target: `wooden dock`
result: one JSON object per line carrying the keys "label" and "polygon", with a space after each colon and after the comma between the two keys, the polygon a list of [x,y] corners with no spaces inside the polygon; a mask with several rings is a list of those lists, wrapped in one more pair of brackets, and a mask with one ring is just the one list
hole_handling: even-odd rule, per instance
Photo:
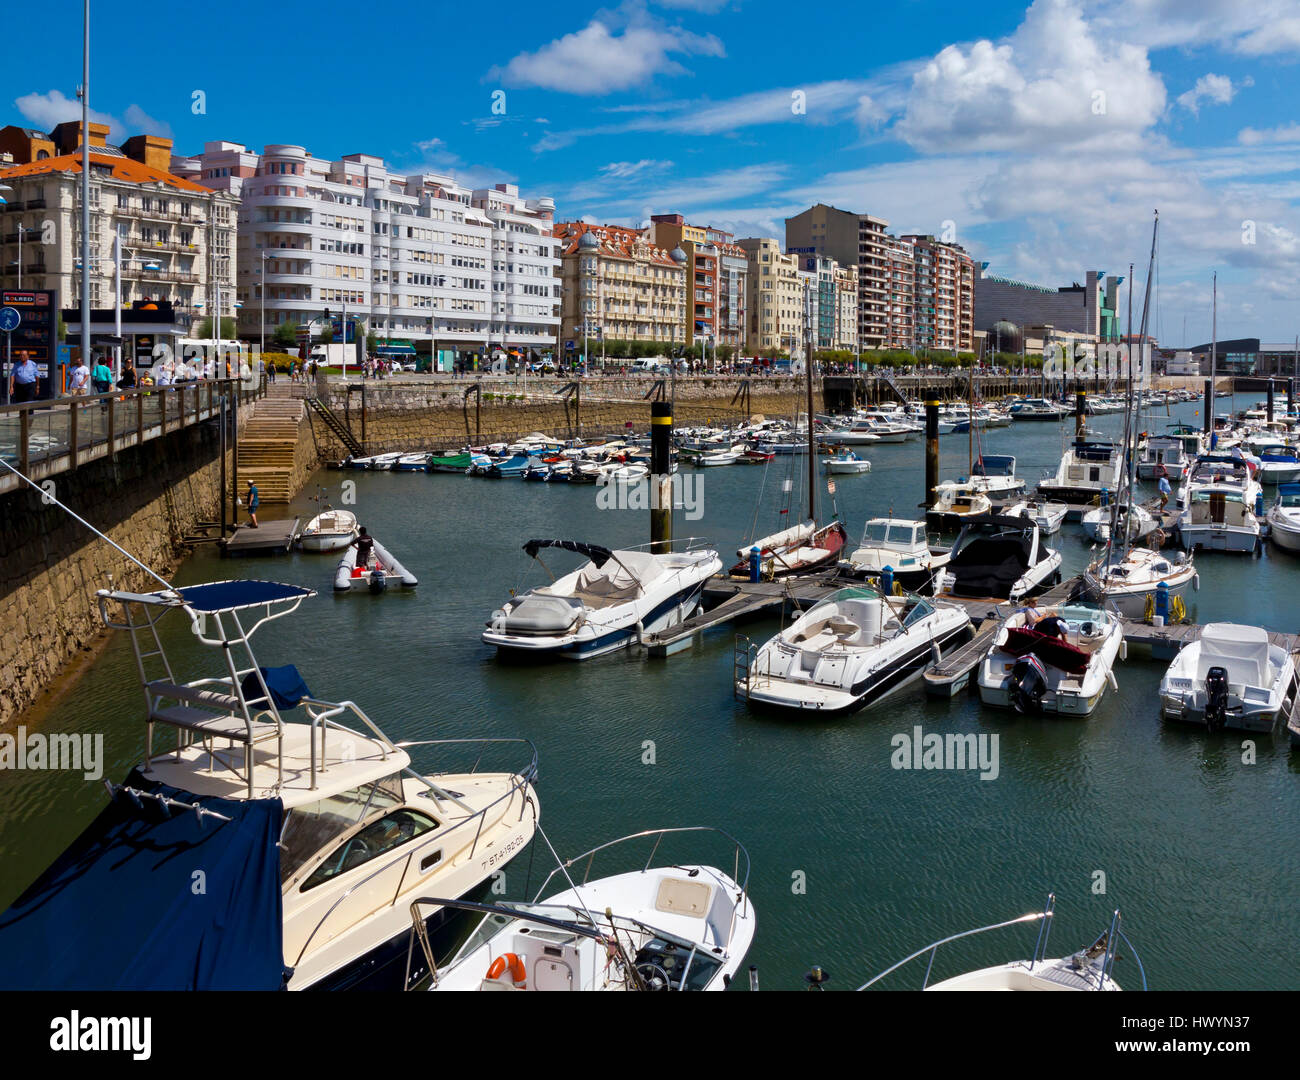
{"label": "wooden dock", "polygon": [[259,554],[283,554],[289,551],[299,534],[300,517],[289,519],[263,520],[256,529],[246,525],[239,526],[234,533],[222,542],[223,554],[227,556],[238,556]]}

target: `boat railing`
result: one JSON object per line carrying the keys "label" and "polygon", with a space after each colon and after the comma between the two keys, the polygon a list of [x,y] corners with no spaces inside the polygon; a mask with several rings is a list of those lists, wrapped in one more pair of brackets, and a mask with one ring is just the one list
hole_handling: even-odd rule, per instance
{"label": "boat railing", "polygon": [[929,954],[924,978],[921,989],[925,989],[929,983],[938,950],[943,946],[956,941],[1013,926],[1037,922],[1039,929],[1029,969],[1045,959],[1050,930],[1050,922],[1054,916],[1055,894],[1049,894],[1045,908],[1040,912],[1033,912],[1005,921],[961,932],[936,941],[914,952],[877,975],[859,987],[859,991],[865,990],[894,972],[920,957]]}
{"label": "boat railing", "polygon": [[713,542],[710,538],[693,536],[660,541],[654,541],[641,544],[622,547],[617,550],[638,551],[646,551],[656,554],[675,553],[682,554],[713,550]]}
{"label": "boat railing", "polygon": [[[403,870],[389,906],[396,905],[400,897],[401,886],[412,863],[421,852],[430,847],[444,845],[450,836],[475,824],[474,833],[466,858],[474,857],[488,814],[504,802],[508,805],[500,813],[504,819],[517,795],[520,799],[517,821],[522,821],[530,807],[536,824],[537,808],[529,789],[537,773],[537,750],[527,739],[490,738],[438,740],[408,744],[402,746],[490,743],[524,743],[531,750],[531,761],[526,771],[512,773],[508,790],[477,811],[473,810],[449,792],[445,792],[427,778],[408,768],[403,771],[426,784],[435,798],[452,802],[466,810],[469,816],[449,827],[435,830],[410,848],[405,855]],[[384,863],[349,887],[327,910],[307,937],[293,965],[301,963],[317,933],[339,906],[358,890],[380,875],[392,870],[396,863]],[[456,840],[468,834],[463,830]],[[389,743],[396,751],[397,745]]]}
{"label": "boat railing", "polygon": [[[654,838],[650,851],[639,872],[648,872],[665,837],[693,833],[712,833],[725,839],[733,846],[733,880],[740,889],[727,931],[726,941],[719,943],[725,946],[730,944],[738,918],[747,917],[749,903],[748,886],[750,871],[750,858],[743,844],[728,832],[716,826],[686,826],[647,830],[631,834],[606,842],[579,855],[564,860],[548,874],[534,897],[539,901],[557,874],[562,875],[571,887],[576,888],[586,884],[590,878],[596,856],[613,848],[648,838]],[[570,868],[585,862],[580,882],[576,882],[569,872]],[[727,890],[730,886],[726,882],[715,878],[715,883]]]}

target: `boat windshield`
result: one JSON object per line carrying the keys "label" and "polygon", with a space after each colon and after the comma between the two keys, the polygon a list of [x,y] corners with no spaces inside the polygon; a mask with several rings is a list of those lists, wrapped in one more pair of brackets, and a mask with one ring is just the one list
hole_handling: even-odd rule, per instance
{"label": "boat windshield", "polygon": [[1285,508],[1295,508],[1300,507],[1300,493],[1293,493],[1280,495],[1278,499],[1278,506]]}
{"label": "boat windshield", "polygon": [[866,525],[863,535],[863,543],[883,543],[888,537],[890,529],[889,521],[869,521]]}
{"label": "boat windshield", "polygon": [[907,629],[934,613],[935,609],[932,603],[922,598],[918,598],[908,608],[902,621],[903,628]]}

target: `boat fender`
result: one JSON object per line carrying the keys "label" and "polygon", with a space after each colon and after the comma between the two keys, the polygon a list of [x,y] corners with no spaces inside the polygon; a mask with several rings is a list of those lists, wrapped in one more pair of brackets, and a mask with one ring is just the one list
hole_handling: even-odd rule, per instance
{"label": "boat fender", "polygon": [[523,959],[515,953],[504,953],[493,960],[488,969],[486,979],[491,980],[498,980],[506,971],[508,965],[512,981],[517,989],[526,989],[527,978],[525,965]]}
{"label": "boat fender", "polygon": [[1106,678],[1108,683],[1113,691],[1118,692],[1118,683],[1113,671],[1107,671]]}
{"label": "boat fender", "polygon": [[942,658],[942,654],[941,649],[938,643],[932,639],[931,642],[931,655],[932,663],[937,666],[940,662]]}
{"label": "boat fender", "polygon": [[1119,650],[1119,658],[1125,662],[1127,659],[1127,640],[1122,637]]}

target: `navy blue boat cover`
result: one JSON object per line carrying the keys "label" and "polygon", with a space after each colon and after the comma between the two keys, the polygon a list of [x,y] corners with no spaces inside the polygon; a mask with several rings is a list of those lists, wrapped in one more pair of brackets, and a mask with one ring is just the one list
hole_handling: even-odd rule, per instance
{"label": "navy blue boat cover", "polygon": [[604,547],[571,540],[548,539],[531,539],[523,546],[523,550],[532,558],[536,558],[539,551],[544,548],[558,548],[587,556],[597,567],[601,567],[611,556],[611,550]]}
{"label": "navy blue boat cover", "polygon": [[[278,846],[283,810],[280,799],[242,801],[202,798],[202,806],[231,818],[229,822],[171,807],[169,818],[153,799],[143,799],[141,808],[121,793],[0,919],[0,985],[9,990],[191,990],[280,989],[287,982],[282,952],[282,913]],[[196,796],[149,781],[133,770],[126,785],[192,803]]]}
{"label": "navy blue boat cover", "polygon": [[[294,664],[277,667],[261,667],[260,671],[276,709],[290,709],[296,707],[303,699],[312,697],[311,693]],[[241,689],[248,704],[255,708],[264,705],[265,700],[255,675],[250,673],[241,683]]]}
{"label": "navy blue boat cover", "polygon": [[315,595],[313,590],[299,586],[256,580],[235,580],[187,586],[176,590],[188,606],[200,612],[215,613],[237,610],[241,608],[307,597]]}

